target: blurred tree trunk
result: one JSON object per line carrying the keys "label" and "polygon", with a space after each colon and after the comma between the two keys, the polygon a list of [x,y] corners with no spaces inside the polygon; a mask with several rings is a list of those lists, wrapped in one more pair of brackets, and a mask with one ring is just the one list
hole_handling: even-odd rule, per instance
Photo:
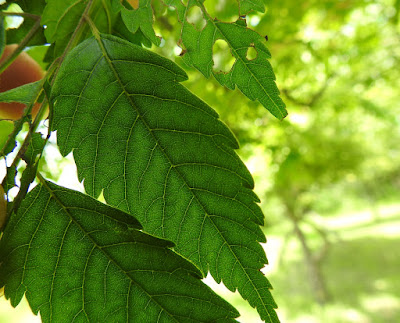
{"label": "blurred tree trunk", "polygon": [[322,273],[320,264],[323,257],[315,257],[310,247],[307,242],[307,239],[301,228],[299,224],[300,220],[295,213],[294,205],[290,205],[287,203],[285,203],[287,211],[286,213],[293,225],[295,235],[300,242],[302,247],[307,268],[312,289],[314,293],[314,296],[317,302],[322,305],[328,302],[331,298],[328,292],[324,278]]}

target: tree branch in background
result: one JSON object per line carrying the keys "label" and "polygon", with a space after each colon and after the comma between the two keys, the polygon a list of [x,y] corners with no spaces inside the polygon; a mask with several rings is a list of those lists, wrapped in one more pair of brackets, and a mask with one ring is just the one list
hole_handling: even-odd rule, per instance
{"label": "tree branch in background", "polygon": [[292,94],[292,91],[286,88],[282,88],[282,93],[285,95],[288,100],[296,104],[297,105],[308,107],[313,107],[326,91],[330,82],[335,76],[335,74],[331,74],[325,81],[321,88],[309,99],[307,100],[303,100],[295,98]]}

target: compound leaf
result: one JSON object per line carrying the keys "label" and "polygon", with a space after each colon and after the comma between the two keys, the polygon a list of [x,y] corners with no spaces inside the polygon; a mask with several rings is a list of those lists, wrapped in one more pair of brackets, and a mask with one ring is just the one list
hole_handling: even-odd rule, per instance
{"label": "compound leaf", "polygon": [[[176,8],[182,26],[180,43],[184,50],[182,56],[185,63],[196,68],[208,78],[212,73],[221,84],[233,90],[237,86],[250,100],[257,100],[275,116],[279,119],[283,119],[287,114],[285,105],[279,95],[279,91],[275,82],[275,76],[271,66],[268,60],[272,56],[264,44],[265,40],[262,36],[247,27],[245,19],[240,18],[234,23],[228,23],[222,22],[209,16],[201,0],[189,0],[186,7],[180,0],[167,0],[166,4]],[[222,39],[228,44],[235,61],[230,71],[226,73],[213,71],[213,45],[218,39]],[[194,6],[198,6],[202,11],[206,24],[202,30],[197,30],[194,25],[188,22],[186,18],[188,11]],[[258,55],[253,59],[247,58],[248,49],[255,49]]]}
{"label": "compound leaf", "polygon": [[18,304],[25,292],[34,314],[40,312],[43,322],[189,322],[232,321],[238,314],[236,310],[217,295],[200,280],[201,274],[198,269],[189,262],[168,248],[174,245],[168,241],[153,237],[140,231],[141,225],[134,217],[103,204],[84,194],[60,187],[44,180],[43,184],[39,185],[27,195],[16,215],[11,217],[0,243],[0,286],[5,286],[5,296],[10,299],[13,306]]}
{"label": "compound leaf", "polygon": [[263,215],[258,205],[259,200],[253,191],[253,180],[248,170],[233,150],[238,148],[238,143],[228,128],[218,120],[218,114],[179,83],[187,78],[185,72],[169,60],[114,36],[102,35],[86,40],[69,53],[59,71],[52,90],[51,100],[54,104],[53,130],[57,130],[57,142],[62,154],[67,155],[72,149],[77,166],[79,179],[84,181],[85,190],[96,198],[102,191],[107,202],[138,217],[147,232],[176,242],[175,250],[194,262],[206,274],[209,270],[217,282],[223,281],[230,290],[238,289],[244,299],[248,299],[252,306],[256,306],[263,319],[273,322],[276,317],[274,310],[275,304],[269,291],[270,284],[260,271],[267,261],[264,251],[259,242],[265,242],[265,237],[259,226],[263,224]]}

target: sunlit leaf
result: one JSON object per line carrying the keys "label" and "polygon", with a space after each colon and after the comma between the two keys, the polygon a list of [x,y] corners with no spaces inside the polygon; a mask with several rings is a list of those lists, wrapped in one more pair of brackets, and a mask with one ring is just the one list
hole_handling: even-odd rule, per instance
{"label": "sunlit leaf", "polygon": [[216,322],[220,320],[226,322],[233,322],[238,313],[235,309],[215,294],[200,280],[201,274],[196,267],[168,248],[174,245],[168,241],[159,239],[139,231],[141,227],[139,223],[134,217],[105,205],[81,193],[63,188],[49,182],[44,182],[29,193],[17,213],[6,226],[3,237],[0,242],[0,286],[5,286],[5,296],[11,299],[11,304],[16,307],[25,293],[32,310],[36,315],[39,311],[43,322],[129,322]]}
{"label": "sunlit leaf", "polygon": [[255,11],[264,12],[265,8],[264,9],[264,4],[263,0],[239,0],[239,4],[240,14],[244,15],[252,11]]}
{"label": "sunlit leaf", "polygon": [[[189,0],[186,7],[180,0],[167,0],[167,4],[176,8],[179,19],[182,25],[181,38],[181,44],[184,50],[182,57],[185,63],[196,68],[208,78],[212,73],[218,81],[232,90],[237,86],[246,96],[252,100],[257,100],[275,116],[279,119],[283,119],[287,114],[285,105],[279,95],[279,91],[275,82],[275,76],[271,66],[268,60],[271,56],[265,45],[265,38],[247,27],[245,19],[241,18],[234,23],[226,23],[210,17],[200,0]],[[219,39],[224,40],[229,46],[231,53],[236,60],[229,72],[225,73],[213,70],[213,45]],[[206,24],[204,28],[199,30],[186,20],[187,11],[196,5],[201,8]],[[253,59],[247,59],[247,52],[249,48],[254,48],[258,55]]]}
{"label": "sunlit leaf", "polygon": [[121,6],[121,13],[122,19],[128,29],[131,33],[136,33],[139,29],[145,37],[153,43],[158,46],[161,40],[156,35],[153,29],[153,12],[150,0],[140,0],[139,3],[139,7],[133,10],[129,10],[129,9]]}

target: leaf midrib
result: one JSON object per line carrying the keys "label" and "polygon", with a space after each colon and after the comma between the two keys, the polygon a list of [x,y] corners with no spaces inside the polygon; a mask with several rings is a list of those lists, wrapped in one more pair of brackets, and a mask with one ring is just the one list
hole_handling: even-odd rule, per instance
{"label": "leaf midrib", "polygon": [[[94,247],[103,252],[106,257],[120,270],[128,277],[130,281],[135,283],[136,286],[140,287],[145,294],[156,304],[160,307],[160,309],[168,314],[174,321],[178,322],[173,315],[168,311],[157,301],[152,297],[142,285],[132,279],[127,273],[127,271],[120,267],[117,261],[110,255],[106,251],[107,246],[102,246],[98,245],[96,241],[92,238],[90,234],[87,234],[86,230],[81,226],[79,222],[76,221],[72,215],[68,210],[69,207],[64,205],[58,198],[54,193],[52,189],[48,185],[45,181],[41,183],[46,188],[50,195],[49,202],[53,198],[61,207],[65,213],[70,219],[84,234],[89,240],[93,243]],[[40,225],[36,228],[38,229]],[[60,250],[62,246],[61,244]]]}
{"label": "leaf midrib", "polygon": [[[100,36],[98,34],[95,38],[106,60],[116,79],[119,83],[131,104],[134,108],[156,143],[160,146],[159,141],[150,127],[142,116],[139,110],[133,102],[123,83],[114,67],[110,58],[103,44]],[[201,207],[205,215],[204,219],[205,218],[209,219],[224,242],[224,243],[229,249],[231,253],[234,257],[237,263],[239,263],[242,270],[247,278],[248,282],[250,282],[257,294],[262,304],[264,304],[263,300],[258,290],[242,264],[240,260],[232,249],[229,243],[225,238],[222,233],[206,211],[204,206],[199,199],[195,193],[192,193]],[[189,186],[181,173],[176,169],[177,174],[180,176],[186,187],[190,190],[190,186]],[[165,149],[161,149],[162,152],[167,159],[170,165],[174,165],[169,157],[165,151]],[[200,255],[200,249],[198,246],[198,251]],[[269,314],[269,313],[265,307],[265,311]],[[201,231],[200,234],[201,235],[203,231]]]}
{"label": "leaf midrib", "polygon": [[[278,112],[279,112],[281,120],[287,115],[281,112],[281,110],[274,100],[264,88],[262,84],[260,83],[255,75],[247,65],[247,61],[243,60],[242,58],[233,47],[226,36],[208,13],[205,8],[203,4],[197,0],[196,0],[197,4],[201,9],[204,15],[208,18],[207,20],[212,23],[215,29],[219,31],[219,32],[223,37],[224,41],[229,45],[234,54],[236,58],[237,59],[241,61],[242,63],[246,68],[251,76],[257,83],[270,100],[274,105]],[[186,11],[188,10],[186,6]],[[232,82],[235,84],[237,83]]]}

